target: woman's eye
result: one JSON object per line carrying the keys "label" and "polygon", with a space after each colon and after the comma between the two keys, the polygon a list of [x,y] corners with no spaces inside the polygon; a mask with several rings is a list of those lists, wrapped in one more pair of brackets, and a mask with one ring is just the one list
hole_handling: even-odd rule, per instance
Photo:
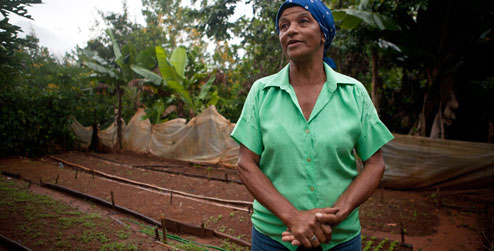
{"label": "woman's eye", "polygon": [[309,20],[305,19],[301,19],[300,22],[301,23],[309,23]]}
{"label": "woman's eye", "polygon": [[287,28],[288,26],[288,24],[280,24],[280,30],[283,30]]}

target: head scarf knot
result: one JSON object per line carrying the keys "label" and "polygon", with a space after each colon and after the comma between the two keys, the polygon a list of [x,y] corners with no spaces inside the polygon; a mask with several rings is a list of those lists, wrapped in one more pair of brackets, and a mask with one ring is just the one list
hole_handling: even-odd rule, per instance
{"label": "head scarf knot", "polygon": [[[280,7],[276,19],[276,31],[279,35],[279,20],[284,10],[291,7],[295,6],[299,6],[305,9],[310,12],[316,21],[318,22],[322,32],[323,32],[325,38],[324,51],[324,55],[325,55],[330,46],[332,41],[335,36],[335,25],[333,17],[331,12],[329,8],[320,0],[286,0]],[[330,66],[334,69],[336,68],[334,61],[330,58],[324,56],[323,60]]]}

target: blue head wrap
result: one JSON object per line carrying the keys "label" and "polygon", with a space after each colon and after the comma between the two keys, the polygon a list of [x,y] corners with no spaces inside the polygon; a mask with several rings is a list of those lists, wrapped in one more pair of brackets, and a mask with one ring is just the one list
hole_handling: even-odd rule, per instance
{"label": "blue head wrap", "polygon": [[[330,46],[332,41],[335,36],[335,23],[331,12],[329,8],[320,0],[286,0],[281,6],[277,14],[276,21],[276,31],[279,35],[279,20],[284,10],[291,7],[295,6],[299,6],[305,9],[311,13],[314,18],[318,23],[325,37],[324,54],[325,55]],[[336,66],[334,62],[331,58],[325,57],[322,59],[330,66],[335,70]]]}

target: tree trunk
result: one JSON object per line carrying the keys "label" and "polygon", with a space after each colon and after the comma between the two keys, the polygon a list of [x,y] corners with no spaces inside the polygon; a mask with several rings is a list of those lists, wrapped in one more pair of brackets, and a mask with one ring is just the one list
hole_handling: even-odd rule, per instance
{"label": "tree trunk", "polygon": [[419,118],[419,126],[418,124],[419,130],[419,136],[425,137],[426,136],[427,128],[426,122],[425,109],[428,97],[427,92],[424,95],[424,99],[421,112],[420,111]]}
{"label": "tree trunk", "polygon": [[442,110],[442,106],[440,102],[439,110],[435,117],[433,124],[431,129],[430,138],[436,138],[445,139],[445,132],[443,115]]}
{"label": "tree trunk", "polygon": [[419,116],[420,135],[425,137],[430,136],[431,131],[436,115],[440,108],[440,104],[443,103],[441,92],[450,94],[449,93],[448,85],[451,84],[441,73],[438,67],[434,68],[427,69],[428,82],[428,86],[426,92],[424,96],[424,100],[421,112]]}
{"label": "tree trunk", "polygon": [[117,84],[116,87],[117,96],[118,100],[117,123],[117,140],[119,148],[119,150],[122,150],[123,149],[122,142],[122,102],[122,96],[120,86],[121,85]]}
{"label": "tree trunk", "polygon": [[379,92],[381,88],[381,84],[378,77],[379,69],[378,70],[379,64],[378,66],[379,57],[378,53],[377,48],[373,48],[372,51],[372,91],[371,95],[373,103],[379,115],[380,108],[379,105]]}

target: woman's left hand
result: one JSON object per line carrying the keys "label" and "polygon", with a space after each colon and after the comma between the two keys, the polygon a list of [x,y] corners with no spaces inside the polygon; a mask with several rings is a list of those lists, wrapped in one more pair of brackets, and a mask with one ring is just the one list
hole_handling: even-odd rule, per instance
{"label": "woman's left hand", "polygon": [[321,213],[316,213],[316,219],[323,224],[329,225],[333,227],[339,224],[343,219],[343,217],[340,211],[335,211],[336,208],[332,208],[328,207],[329,208],[323,208]]}
{"label": "woman's left hand", "polygon": [[[319,243],[328,243],[331,239],[332,231],[332,227],[337,225],[341,221],[338,216],[339,208],[323,208],[315,214],[317,222],[321,223],[320,228],[322,229],[325,239],[326,240],[322,240],[318,237]],[[288,228],[287,231],[282,232],[282,241],[289,242],[293,245],[299,246],[302,245],[301,241],[296,238]]]}

